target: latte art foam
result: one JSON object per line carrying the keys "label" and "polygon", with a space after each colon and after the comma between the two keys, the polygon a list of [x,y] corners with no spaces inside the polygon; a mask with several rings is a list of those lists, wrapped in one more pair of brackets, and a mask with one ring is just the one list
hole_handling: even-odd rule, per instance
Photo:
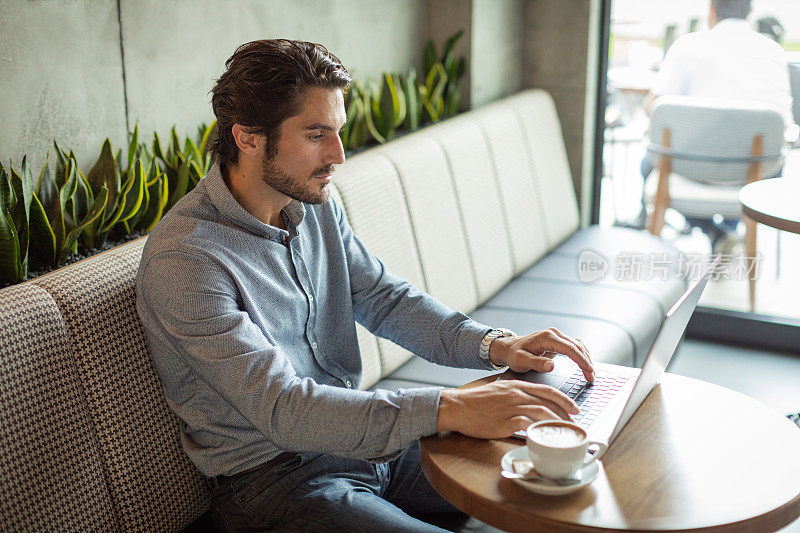
{"label": "latte art foam", "polygon": [[571,427],[559,425],[543,425],[532,429],[531,433],[531,437],[536,441],[546,445],[553,446],[567,447],[576,445],[582,442],[585,438],[585,434]]}

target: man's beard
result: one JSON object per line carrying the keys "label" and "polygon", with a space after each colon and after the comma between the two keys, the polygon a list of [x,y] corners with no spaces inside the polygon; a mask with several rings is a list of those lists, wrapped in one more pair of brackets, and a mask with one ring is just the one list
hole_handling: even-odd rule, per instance
{"label": "man's beard", "polygon": [[314,170],[311,176],[307,177],[304,182],[300,182],[298,178],[292,176],[275,163],[273,158],[265,156],[262,162],[262,181],[277,191],[298,201],[309,204],[323,204],[329,199],[328,182],[322,182],[316,190],[308,188],[308,183],[315,183],[315,177],[331,174],[334,170],[334,165],[330,164]]}

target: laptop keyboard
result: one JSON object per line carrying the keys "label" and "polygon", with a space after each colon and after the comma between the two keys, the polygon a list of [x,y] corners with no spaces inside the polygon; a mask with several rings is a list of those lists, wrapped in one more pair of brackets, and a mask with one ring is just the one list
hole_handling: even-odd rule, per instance
{"label": "laptop keyboard", "polygon": [[563,384],[558,388],[564,393],[575,401],[580,408],[580,413],[573,415],[573,419],[582,426],[589,426],[596,419],[615,396],[619,390],[623,388],[630,378],[630,376],[619,375],[604,371],[597,372],[593,383],[586,382],[581,371],[577,371]]}

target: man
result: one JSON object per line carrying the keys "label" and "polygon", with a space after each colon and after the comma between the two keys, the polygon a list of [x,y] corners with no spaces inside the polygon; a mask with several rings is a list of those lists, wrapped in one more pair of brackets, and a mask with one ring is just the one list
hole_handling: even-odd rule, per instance
{"label": "man", "polygon": [[579,411],[574,402],[555,389],[521,382],[501,382],[469,390],[418,389],[368,392],[356,390],[361,370],[354,321],[434,362],[454,366],[550,371],[554,352],[566,354],[579,364],[588,380],[595,376],[588,352],[581,342],[552,329],[517,338],[484,326],[448,308],[390,272],[358,240],[327,190],[336,166],[345,160],[338,132],[346,122],[342,95],[352,80],[338,59],[318,44],[273,39],[244,44],[226,63],[227,70],[213,88],[212,106],[217,119],[217,135],[211,147],[217,162],[196,188],[177,203],[151,233],[146,244],[136,282],[138,309],[169,406],[181,417],[183,447],[213,488],[212,513],[222,530],[346,531],[429,531],[437,529],[410,515],[456,511],[429,486],[419,467],[418,438],[440,431],[455,431],[481,438],[505,437],[540,419],[565,418]]}
{"label": "man", "polygon": [[720,99],[733,99],[771,106],[781,113],[787,126],[793,123],[787,59],[784,50],[777,42],[753,30],[745,19],[751,11],[750,0],[711,0],[709,7],[709,30],[686,34],[677,39],[669,49],[660,67],[658,76],[648,100],[650,106],[658,96],[681,95]]}
{"label": "man", "polygon": [[[681,95],[724,100],[737,100],[769,106],[781,113],[787,128],[793,125],[792,104],[787,61],[784,50],[777,42],[751,29],[746,19],[751,10],[751,0],[711,0],[709,6],[709,30],[683,35],[672,44],[662,61],[656,81],[644,104],[646,112],[650,114],[657,98],[663,96]],[[720,231],[733,231],[738,221],[729,221],[718,228],[710,221],[694,218],[690,223],[701,227],[716,239],[721,236]],[[646,154],[641,163],[641,173],[645,180],[656,167]],[[643,204],[637,223],[643,226],[647,214]]]}

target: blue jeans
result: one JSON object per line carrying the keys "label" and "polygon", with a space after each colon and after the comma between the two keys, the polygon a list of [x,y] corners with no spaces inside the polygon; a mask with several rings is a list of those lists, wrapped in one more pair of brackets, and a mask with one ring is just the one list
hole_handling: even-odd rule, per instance
{"label": "blue jeans", "polygon": [[374,464],[361,460],[321,454],[301,453],[281,463],[241,475],[212,488],[212,517],[218,530],[228,532],[274,530],[278,531],[417,532],[441,532],[445,530],[414,517],[439,513],[460,513],[455,517],[465,523],[468,518],[441,497],[429,483],[422,472],[419,463],[419,445],[418,441],[389,463]]}

